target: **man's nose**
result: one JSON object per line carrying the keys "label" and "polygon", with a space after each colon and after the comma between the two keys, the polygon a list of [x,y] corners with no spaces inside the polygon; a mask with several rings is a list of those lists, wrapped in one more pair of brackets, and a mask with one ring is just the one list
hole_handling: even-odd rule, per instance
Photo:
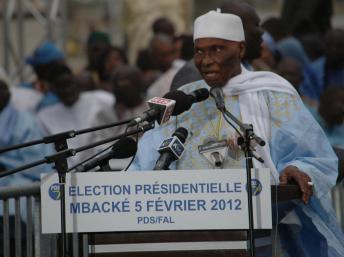
{"label": "man's nose", "polygon": [[202,61],[202,65],[207,66],[211,65],[214,61],[212,57],[207,53],[207,55],[206,53]]}

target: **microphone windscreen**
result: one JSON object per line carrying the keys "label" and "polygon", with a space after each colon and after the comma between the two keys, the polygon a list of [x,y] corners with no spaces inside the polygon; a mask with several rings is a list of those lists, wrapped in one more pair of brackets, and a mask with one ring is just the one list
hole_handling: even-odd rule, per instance
{"label": "microphone windscreen", "polygon": [[209,97],[209,93],[208,89],[204,88],[203,88],[196,90],[191,93],[195,98],[196,103],[197,102],[200,102],[205,100]]}
{"label": "microphone windscreen", "polygon": [[221,97],[219,98],[224,98],[224,94],[223,93],[222,88],[218,87],[212,87],[210,90],[210,95],[214,98]]}
{"label": "microphone windscreen", "polygon": [[137,151],[137,144],[135,140],[133,138],[129,137],[125,137],[120,139],[113,145],[112,150],[114,159],[120,159],[132,157]]}
{"label": "microphone windscreen", "polygon": [[163,98],[172,99],[170,100],[175,100],[176,102],[174,109],[172,113],[173,116],[176,116],[182,113],[187,110],[189,110],[192,104],[188,101],[188,97],[187,96],[184,92],[176,90],[175,91],[171,91],[164,95]]}
{"label": "microphone windscreen", "polygon": [[185,143],[185,141],[188,135],[188,133],[187,129],[184,128],[184,127],[181,127],[177,128],[175,132],[174,132],[172,136],[176,136],[182,143]]}
{"label": "microphone windscreen", "polygon": [[221,87],[212,87],[210,90],[210,94],[215,100],[217,108],[221,111],[224,111],[225,109],[225,104],[223,91]]}

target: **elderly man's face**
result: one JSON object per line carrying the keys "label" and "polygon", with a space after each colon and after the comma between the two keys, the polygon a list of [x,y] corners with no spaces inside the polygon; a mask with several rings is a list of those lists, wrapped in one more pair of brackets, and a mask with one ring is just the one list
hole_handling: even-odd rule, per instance
{"label": "elderly man's face", "polygon": [[235,42],[221,39],[211,38],[202,38],[195,41],[195,52],[194,57],[195,63],[202,76],[209,86],[212,87],[218,86],[221,87],[225,85],[229,79],[236,75],[240,74],[241,70],[240,64],[245,52],[245,44],[242,42]]}

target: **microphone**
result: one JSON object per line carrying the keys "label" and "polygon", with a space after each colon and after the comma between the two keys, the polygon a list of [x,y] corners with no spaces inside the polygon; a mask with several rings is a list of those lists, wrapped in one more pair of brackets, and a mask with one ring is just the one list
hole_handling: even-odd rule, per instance
{"label": "microphone", "polygon": [[199,153],[203,155],[214,167],[222,167],[223,165],[224,159],[226,155],[227,157],[228,151],[228,144],[226,140],[222,140],[218,141],[215,137],[210,137],[205,140],[203,145],[198,146]]}
{"label": "microphone", "polygon": [[188,98],[188,103],[191,105],[185,110],[189,110],[191,108],[192,104],[206,100],[208,97],[209,99],[209,93],[208,89],[204,88],[203,88],[196,90],[185,96]]}
{"label": "microphone", "polygon": [[176,130],[172,135],[172,137],[164,140],[158,150],[159,153],[161,154],[155,165],[154,170],[168,170],[168,168],[172,161],[174,161],[181,158],[182,155],[184,151],[184,147],[183,143],[184,143],[188,135],[188,131],[184,128],[180,127],[176,129]]}
{"label": "microphone", "polygon": [[108,163],[110,159],[123,159],[131,157],[137,152],[137,144],[135,140],[129,137],[125,137],[120,139],[114,144],[112,148],[109,152],[98,157],[83,165],[82,165],[75,170],[78,172],[84,172],[89,170],[95,167],[100,166],[102,171],[103,170],[110,170],[110,167]]}
{"label": "microphone", "polygon": [[225,104],[223,91],[221,87],[212,87],[210,90],[210,94],[215,100],[217,108],[222,112],[226,111],[225,110]]}
{"label": "microphone", "polygon": [[143,115],[139,117],[133,119],[129,124],[129,126],[133,126],[144,121],[152,122],[156,119],[159,124],[164,124],[169,120],[171,115],[176,116],[190,109],[192,104],[206,100],[209,96],[209,91],[204,88],[193,91],[188,95],[181,91],[175,90],[176,91],[171,91],[164,95],[163,98],[159,97],[155,97],[151,99],[147,102],[150,108],[149,110],[145,111]]}
{"label": "microphone", "polygon": [[148,105],[150,109],[144,112],[142,116],[134,118],[133,120],[129,122],[128,126],[133,126],[145,121],[152,122],[156,120],[159,124],[162,124],[167,122],[170,118],[174,109],[176,102],[175,100],[171,99],[163,98],[159,97],[155,97],[147,101]]}

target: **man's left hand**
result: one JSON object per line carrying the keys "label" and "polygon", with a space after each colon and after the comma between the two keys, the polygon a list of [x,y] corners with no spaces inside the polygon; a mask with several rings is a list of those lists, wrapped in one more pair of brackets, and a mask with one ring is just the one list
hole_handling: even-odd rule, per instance
{"label": "man's left hand", "polygon": [[306,204],[308,204],[310,198],[313,194],[313,184],[310,177],[305,173],[294,166],[287,166],[282,172],[279,178],[281,183],[279,184],[284,185],[288,184],[288,182],[292,181],[296,182],[298,186],[299,186],[302,193],[302,201]]}

